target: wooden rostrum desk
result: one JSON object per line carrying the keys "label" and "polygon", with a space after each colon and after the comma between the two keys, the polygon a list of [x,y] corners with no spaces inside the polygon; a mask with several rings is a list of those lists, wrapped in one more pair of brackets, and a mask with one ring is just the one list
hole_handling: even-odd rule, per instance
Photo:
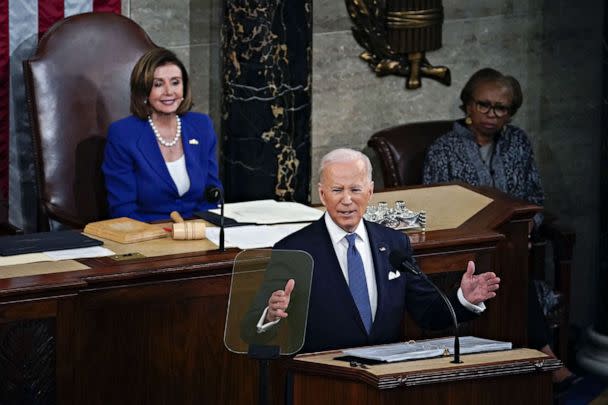
{"label": "wooden rostrum desk", "polygon": [[340,403],[355,405],[447,404],[456,405],[490,404],[494,405],[529,404],[552,404],[551,371],[560,367],[561,362],[535,350],[522,348],[505,351],[467,355],[462,357],[463,364],[451,364],[452,356],[369,366],[364,369],[359,366],[352,367],[349,363],[335,359],[343,354],[339,351],[299,355],[289,362],[293,383],[293,405],[329,405]]}
{"label": "wooden rostrum desk", "polygon": [[[257,396],[257,362],[224,349],[223,336],[233,260],[239,250],[219,252],[207,241],[190,241],[196,247],[187,252],[165,254],[160,247],[148,246],[145,258],[120,261],[105,258],[4,267],[0,267],[0,358],[0,401],[10,402],[74,404],[252,404]],[[421,201],[429,219],[427,232],[410,234],[416,258],[424,271],[444,287],[450,287],[458,282],[469,260],[475,260],[479,271],[493,270],[502,278],[501,288],[482,317],[462,327],[462,334],[512,341],[516,347],[526,346],[528,223],[539,208],[492,190],[455,185],[453,189],[442,187],[414,188],[373,196],[377,200],[403,199],[414,210]],[[489,197],[480,210],[454,228],[433,230],[434,218],[449,218],[457,214],[451,212],[473,194]],[[449,330],[434,335],[427,334],[407,322],[407,339],[450,334]],[[137,245],[107,245],[111,249],[118,248],[133,252]]]}

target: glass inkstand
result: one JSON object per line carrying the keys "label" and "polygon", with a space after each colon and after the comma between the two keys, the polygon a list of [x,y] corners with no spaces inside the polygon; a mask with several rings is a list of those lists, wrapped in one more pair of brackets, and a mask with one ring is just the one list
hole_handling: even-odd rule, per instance
{"label": "glass inkstand", "polygon": [[378,205],[370,204],[367,208],[364,217],[367,221],[378,223],[397,230],[417,230],[426,231],[426,212],[422,210],[420,211],[413,211],[407,208],[404,201],[395,201],[394,207],[390,208],[387,202],[378,202]]}

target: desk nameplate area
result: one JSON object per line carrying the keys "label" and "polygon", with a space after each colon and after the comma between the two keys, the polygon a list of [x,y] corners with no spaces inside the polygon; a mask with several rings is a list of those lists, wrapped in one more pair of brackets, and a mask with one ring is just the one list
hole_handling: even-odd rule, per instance
{"label": "desk nameplate area", "polygon": [[144,259],[147,257],[142,254],[138,252],[131,252],[133,253],[128,253],[118,254],[111,256],[107,256],[111,259],[118,262],[122,262],[132,260],[140,259]]}
{"label": "desk nameplate area", "polygon": [[443,357],[430,359],[369,365],[364,368],[351,366],[348,362],[334,359],[342,355],[341,351],[326,352],[300,355],[291,360],[291,365],[294,370],[337,376],[351,380],[358,380],[379,389],[389,389],[404,386],[411,386],[479,378],[505,376],[518,374],[551,371],[558,369],[562,366],[562,362],[533,349],[523,348],[504,351],[462,355],[463,364],[450,364],[451,357]]}

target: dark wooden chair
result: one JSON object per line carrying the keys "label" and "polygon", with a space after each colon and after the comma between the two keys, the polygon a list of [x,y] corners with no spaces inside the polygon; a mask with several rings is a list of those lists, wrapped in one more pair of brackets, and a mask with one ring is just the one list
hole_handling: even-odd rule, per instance
{"label": "dark wooden chair", "polygon": [[[372,135],[368,142],[368,146],[374,151],[382,169],[382,176],[385,188],[422,184],[422,177],[424,160],[429,147],[438,137],[452,129],[453,121],[444,120],[404,124],[382,130]],[[548,325],[554,329],[554,349],[557,355],[565,360],[567,355],[569,320],[569,312],[572,258],[575,241],[575,232],[559,224],[555,217],[545,213],[545,219],[539,230],[537,237],[532,242],[529,258],[531,278],[545,279],[545,258],[547,242],[551,242],[553,249],[553,271],[554,287],[562,296],[562,305],[553,313],[548,316]]]}
{"label": "dark wooden chair", "polygon": [[84,13],[67,18],[57,23],[41,38],[36,53],[31,59],[24,61],[24,72],[32,131],[39,203],[38,231],[49,230],[49,218],[68,227],[81,228],[89,222],[107,217],[107,206],[105,188],[101,167],[107,129],[110,123],[129,114],[130,90],[129,81],[132,68],[141,55],[155,46],[143,29],[127,17],[110,13]]}
{"label": "dark wooden chair", "polygon": [[10,223],[8,216],[8,202],[5,198],[0,198],[0,237],[3,236],[20,234],[24,232],[19,228]]}

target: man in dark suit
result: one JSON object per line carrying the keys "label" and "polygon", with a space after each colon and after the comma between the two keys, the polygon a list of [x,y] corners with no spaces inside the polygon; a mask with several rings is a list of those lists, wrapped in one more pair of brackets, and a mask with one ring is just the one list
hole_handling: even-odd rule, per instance
{"label": "man in dark suit", "polygon": [[[406,310],[421,327],[436,329],[451,325],[451,318],[440,297],[422,277],[392,267],[389,261],[390,251],[401,251],[411,258],[412,251],[408,237],[403,233],[361,219],[373,193],[370,160],[360,152],[348,149],[337,149],[327,154],[322,160],[320,170],[319,197],[328,211],[320,220],[287,237],[275,245],[273,249],[302,250],[309,253],[314,260],[314,267],[303,351],[308,352],[395,342],[402,339],[402,321]],[[485,308],[482,302],[495,296],[501,280],[492,272],[475,275],[474,262],[469,262],[458,291],[450,297],[459,321],[473,318]],[[257,325],[257,334],[265,334],[289,314],[292,291],[297,287],[291,278],[283,288],[273,292]]]}

